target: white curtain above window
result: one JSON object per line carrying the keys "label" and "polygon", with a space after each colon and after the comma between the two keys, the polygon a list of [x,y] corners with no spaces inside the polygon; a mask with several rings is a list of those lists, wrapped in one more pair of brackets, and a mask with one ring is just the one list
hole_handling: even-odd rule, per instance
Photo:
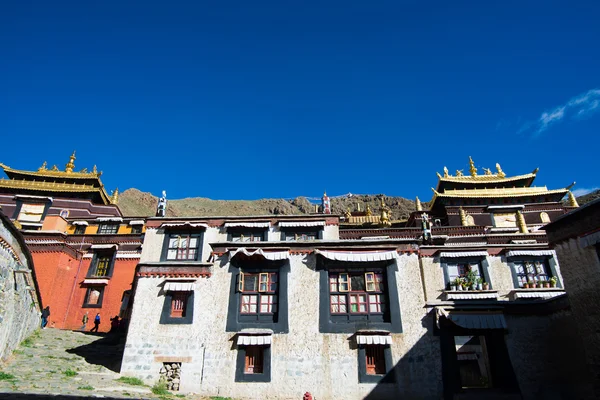
{"label": "white curtain above window", "polygon": [[325,221],[303,221],[291,222],[281,221],[283,222],[279,222],[279,227],[312,227],[325,226]]}
{"label": "white curtain above window", "polygon": [[164,288],[163,286],[164,291],[194,291],[195,287],[195,282],[176,282],[178,281],[171,282],[169,281],[165,283]]}
{"label": "white curtain above window", "polygon": [[319,254],[328,259],[338,261],[361,262],[383,261],[397,258],[398,254],[396,250],[386,251],[337,251],[315,250],[315,254]]}
{"label": "white curtain above window", "polygon": [[554,254],[553,250],[511,250],[513,251],[508,251],[506,254],[507,257],[524,256],[553,256]]}
{"label": "white curtain above window", "polygon": [[271,345],[271,335],[248,335],[238,334],[237,345]]}
{"label": "white curtain above window", "polygon": [[164,228],[168,227],[173,228],[208,228],[208,225],[203,223],[196,223],[182,222],[178,222],[176,223],[164,223],[159,227]]}
{"label": "white curtain above window", "polygon": [[258,249],[254,251],[250,251],[245,248],[237,248],[239,249],[229,251],[230,255],[230,260],[238,254],[243,254],[249,257],[255,255],[259,255],[263,257],[268,260],[273,261],[287,259],[289,258],[289,250],[281,251],[263,251],[263,249]]}
{"label": "white curtain above window", "polygon": [[449,258],[470,257],[485,257],[488,255],[487,251],[472,251],[468,252],[442,252],[440,253],[440,257],[445,258]]}
{"label": "white curtain above window", "polygon": [[392,337],[389,335],[356,335],[356,340],[357,344],[365,344],[372,345],[370,344],[381,345],[392,345]]}
{"label": "white curtain above window", "polygon": [[223,225],[227,228],[239,227],[256,228],[266,228],[270,227],[270,222],[266,221],[268,222],[228,222]]}

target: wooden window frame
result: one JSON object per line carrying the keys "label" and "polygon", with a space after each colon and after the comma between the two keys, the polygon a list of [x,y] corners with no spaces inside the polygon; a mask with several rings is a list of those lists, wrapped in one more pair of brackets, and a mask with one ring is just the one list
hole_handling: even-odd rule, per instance
{"label": "wooden window frame", "polygon": [[386,366],[384,350],[385,350],[385,346],[381,345],[364,345],[365,349],[365,355],[366,375],[385,375],[386,371]]}
{"label": "wooden window frame", "polygon": [[77,235],[81,235],[85,234],[87,226],[83,225],[76,225],[75,227],[74,234]]}
{"label": "wooden window frame", "polygon": [[[103,251],[95,253],[92,259],[88,272],[87,277],[90,278],[102,278],[107,279],[111,277],[113,272],[114,265],[115,259],[115,253],[113,252]],[[104,272],[100,275],[99,271]]]}
{"label": "wooden window frame", "polygon": [[[548,282],[551,277],[553,277],[552,272],[548,264],[548,260],[545,258],[538,259],[525,260],[521,259],[512,261],[514,267],[514,271],[519,287],[523,288],[525,283],[529,283],[529,279],[531,276],[534,283],[541,282]],[[528,269],[527,264],[533,264],[534,273],[530,274]],[[538,262],[542,265],[543,273],[539,273],[536,265]],[[519,273],[519,267],[522,265],[524,273]]]}
{"label": "wooden window frame", "polygon": [[[87,286],[86,291],[82,308],[100,308],[102,307],[104,291],[105,291],[105,286],[103,285],[95,285],[91,286]],[[89,303],[89,297],[91,293],[92,290],[98,290],[100,293],[98,298],[98,302],[95,304]]]}
{"label": "wooden window frame", "polygon": [[[235,376],[235,382],[271,382],[271,345],[238,345]],[[250,348],[256,348],[256,350],[250,350],[250,352],[255,352],[260,351],[262,359],[262,372],[256,372],[248,373],[248,359],[247,354]]]}
{"label": "wooden window frame", "polygon": [[251,346],[246,346],[245,358],[244,369],[244,374],[264,374],[264,346]]}
{"label": "wooden window frame", "polygon": [[190,292],[184,291],[176,291],[171,294],[171,299],[170,318],[185,318],[186,314],[187,304]]}
{"label": "wooden window frame", "polygon": [[120,224],[116,223],[101,223],[103,224],[99,224],[97,232],[97,234],[117,234]]}
{"label": "wooden window frame", "polygon": [[[198,261],[200,254],[200,249],[202,236],[192,233],[182,233],[178,234],[172,233],[166,237],[166,249],[164,259],[166,261]],[[178,239],[177,246],[171,247],[171,239]],[[175,257],[169,257],[169,251],[175,251]],[[190,244],[193,238],[196,240],[196,245],[192,247]],[[181,246],[182,239],[185,239],[186,246]],[[189,257],[191,252],[193,252],[193,258]]]}
{"label": "wooden window frame", "polygon": [[[328,295],[329,307],[329,311],[332,316],[344,315],[355,316],[362,315],[366,316],[373,315],[382,315],[387,312],[388,304],[388,299],[386,295],[386,290],[387,283],[385,277],[385,271],[361,269],[359,271],[347,272],[343,272],[329,271],[328,277],[329,281],[329,291]],[[365,281],[364,290],[358,290],[352,287],[352,277],[362,277]],[[380,311],[371,311],[371,295],[378,295],[376,308]],[[345,305],[346,311],[340,311],[340,304]],[[365,305],[365,310],[360,312],[361,304]],[[339,300],[341,296],[345,297],[345,303]],[[352,304],[356,304],[356,311],[353,311]],[[338,305],[338,311],[333,310],[335,305]],[[360,301],[363,295],[364,301]],[[338,289],[333,292],[332,288]],[[333,296],[338,296],[336,300]],[[370,283],[372,287],[368,287]]]}
{"label": "wooden window frame", "polygon": [[[279,308],[279,271],[272,271],[264,272],[260,271],[254,272],[245,272],[241,271],[238,275],[238,283],[237,287],[240,301],[239,302],[240,305],[238,311],[240,315],[272,315],[276,314]],[[264,296],[272,296],[271,300],[269,303],[271,312],[261,312],[261,304],[268,304],[261,301]],[[244,286],[248,277],[252,277],[256,279],[256,285],[255,290],[246,290]],[[245,311],[244,306],[248,304],[256,304],[256,311]],[[254,296],[256,299],[256,303],[248,302],[243,302],[244,296]],[[273,312],[273,305],[275,309]]]}

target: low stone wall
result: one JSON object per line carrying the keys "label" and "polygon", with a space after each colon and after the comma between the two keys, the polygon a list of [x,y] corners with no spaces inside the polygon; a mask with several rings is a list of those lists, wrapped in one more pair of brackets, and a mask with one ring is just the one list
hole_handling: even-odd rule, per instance
{"label": "low stone wall", "polygon": [[20,233],[10,221],[0,211],[0,361],[6,360],[19,343],[32,334],[40,325],[40,316],[41,312],[34,277],[32,273],[32,263],[30,254]]}

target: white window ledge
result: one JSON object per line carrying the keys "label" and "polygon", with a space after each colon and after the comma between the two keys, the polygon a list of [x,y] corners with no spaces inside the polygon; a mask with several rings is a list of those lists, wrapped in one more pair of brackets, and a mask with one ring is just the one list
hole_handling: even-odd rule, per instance
{"label": "white window ledge", "polygon": [[563,295],[565,292],[562,288],[534,288],[532,289],[515,289],[509,293],[509,297],[511,300],[526,299],[546,299],[555,297]]}
{"label": "white window ledge", "polygon": [[465,300],[496,299],[498,296],[498,292],[495,290],[480,290],[458,291],[450,291],[446,290],[448,291],[444,291],[444,300]]}

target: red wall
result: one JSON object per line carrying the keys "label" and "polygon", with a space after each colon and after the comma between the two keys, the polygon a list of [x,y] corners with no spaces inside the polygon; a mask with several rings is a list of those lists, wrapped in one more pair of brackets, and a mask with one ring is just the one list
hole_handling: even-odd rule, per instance
{"label": "red wall", "polygon": [[109,332],[111,325],[111,318],[119,315],[124,291],[131,290],[136,266],[139,259],[116,259],[113,267],[112,274],[104,290],[101,308],[86,308],[82,307],[88,286],[82,285],[92,260],[88,258],[77,260],[62,252],[32,252],[36,276],[41,294],[43,307],[49,306],[51,314],[49,320],[48,326],[63,329],[80,329],[82,325],[82,318],[87,310],[89,319],[86,328],[87,332],[94,326],[93,321],[96,313],[100,313],[101,321],[99,332]]}

